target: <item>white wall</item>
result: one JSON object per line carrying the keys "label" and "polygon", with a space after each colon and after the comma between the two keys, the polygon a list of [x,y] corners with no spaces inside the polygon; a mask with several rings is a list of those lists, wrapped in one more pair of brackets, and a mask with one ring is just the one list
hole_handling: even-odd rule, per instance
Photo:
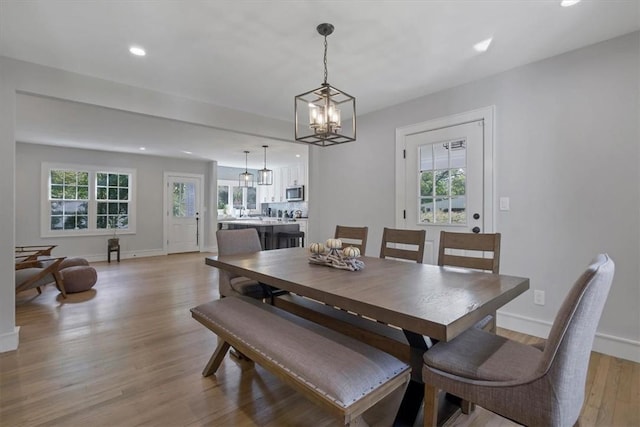
{"label": "white wall", "polygon": [[[0,198],[0,219],[4,225],[0,230],[0,288],[0,352],[15,349],[18,343],[18,331],[15,325],[15,284],[13,263],[15,240],[14,223],[15,215],[14,190],[15,152],[16,93],[25,93],[46,96],[100,106],[189,122],[232,131],[279,139],[290,139],[291,131],[290,123],[187,99],[42,66],[0,56]],[[210,177],[215,179],[215,167],[214,162],[210,165]]]}
{"label": "white wall", "polygon": [[[53,255],[68,256],[82,256],[90,260],[106,260],[106,241],[108,236],[93,236],[41,238],[40,222],[41,166],[42,162],[48,162],[136,169],[137,182],[136,189],[136,234],[120,234],[122,257],[157,255],[163,253],[164,172],[178,172],[204,175],[205,195],[204,206],[209,206],[208,173],[209,175],[208,161],[200,160],[186,160],[136,154],[114,153],[110,152],[57,147],[33,144],[16,143],[16,220],[15,225],[17,245],[58,244]],[[208,247],[212,244],[206,234],[203,247]],[[206,225],[215,227],[215,223]]]}
{"label": "white wall", "polygon": [[378,254],[382,227],[395,225],[394,174],[395,128],[495,105],[495,174],[496,196],[510,196],[511,211],[497,213],[496,230],[502,233],[501,273],[530,277],[532,288],[546,291],[546,306],[534,306],[531,289],[500,311],[499,324],[541,336],[546,334],[564,295],[591,258],[599,252],[608,252],[616,263],[616,277],[598,329],[597,350],[640,361],[640,222],[639,91],[640,73],[640,33],[634,33],[373,113],[358,118],[358,141],[329,148],[312,148],[310,155],[313,231],[309,241],[322,241],[332,234],[336,224],[369,226],[368,255]]}

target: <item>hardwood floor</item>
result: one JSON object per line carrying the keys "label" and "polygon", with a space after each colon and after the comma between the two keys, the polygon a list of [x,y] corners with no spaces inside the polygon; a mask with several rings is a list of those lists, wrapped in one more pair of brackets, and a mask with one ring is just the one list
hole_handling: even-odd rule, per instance
{"label": "hardwood floor", "polygon": [[[201,372],[216,344],[214,335],[191,317],[189,308],[217,297],[217,270],[205,265],[203,253],[127,260],[117,263],[94,263],[99,279],[92,291],[70,295],[64,301],[53,286],[47,286],[39,297],[34,289],[16,296],[16,322],[20,327],[20,348],[16,351],[0,354],[0,426],[54,425],[59,426],[129,426],[133,425],[172,426],[335,426],[340,424],[259,366],[226,358],[215,377],[203,378]],[[640,426],[640,365],[593,352],[590,364],[585,403],[580,421],[581,426]],[[469,416],[461,415],[450,423],[457,426],[515,425],[509,421],[480,408]],[[389,426],[398,404],[398,396],[393,396],[371,410],[364,418],[373,426]],[[536,338],[500,329],[501,334],[526,342],[535,342]]]}

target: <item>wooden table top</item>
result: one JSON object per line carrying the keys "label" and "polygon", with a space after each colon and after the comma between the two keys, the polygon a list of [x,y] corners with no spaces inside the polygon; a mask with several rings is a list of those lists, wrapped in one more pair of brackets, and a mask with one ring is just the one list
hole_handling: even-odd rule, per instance
{"label": "wooden table top", "polygon": [[238,255],[206,257],[206,263],[211,266],[230,271],[243,276],[332,305],[423,335],[442,341],[448,341],[518,296],[529,288],[529,278],[502,275],[370,257],[360,257],[366,266],[363,270],[354,272],[308,263],[309,251],[304,248],[291,248]]}

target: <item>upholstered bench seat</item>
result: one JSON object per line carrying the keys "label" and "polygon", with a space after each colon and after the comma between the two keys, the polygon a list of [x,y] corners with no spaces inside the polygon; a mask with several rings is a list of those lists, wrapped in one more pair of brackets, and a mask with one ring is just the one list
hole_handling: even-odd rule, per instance
{"label": "upholstered bench seat", "polygon": [[410,367],[396,358],[366,344],[256,300],[243,297],[231,297],[206,303],[191,309],[193,317],[220,337],[218,347],[205,368],[203,376],[214,374],[231,345],[278,376],[290,385],[344,420],[345,426],[356,420],[364,411],[395,390],[408,382],[410,374]]}

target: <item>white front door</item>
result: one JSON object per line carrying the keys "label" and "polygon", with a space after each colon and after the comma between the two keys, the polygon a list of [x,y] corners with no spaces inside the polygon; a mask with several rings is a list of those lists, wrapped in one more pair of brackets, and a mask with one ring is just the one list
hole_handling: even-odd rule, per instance
{"label": "white front door", "polygon": [[399,142],[404,152],[404,167],[398,177],[402,182],[398,183],[402,188],[402,198],[398,200],[402,207],[402,218],[397,222],[401,228],[426,230],[424,263],[437,264],[440,231],[484,233],[493,231],[493,215],[490,201],[486,199],[487,188],[492,189],[491,174],[487,175],[485,168],[490,161],[491,156],[487,156],[485,144],[485,120],[476,120],[429,129],[427,125],[424,130],[414,128],[403,134]]}
{"label": "white front door", "polygon": [[201,221],[202,198],[201,189],[203,178],[196,176],[167,175],[166,184],[167,248],[167,253],[193,252],[200,250],[203,225]]}

